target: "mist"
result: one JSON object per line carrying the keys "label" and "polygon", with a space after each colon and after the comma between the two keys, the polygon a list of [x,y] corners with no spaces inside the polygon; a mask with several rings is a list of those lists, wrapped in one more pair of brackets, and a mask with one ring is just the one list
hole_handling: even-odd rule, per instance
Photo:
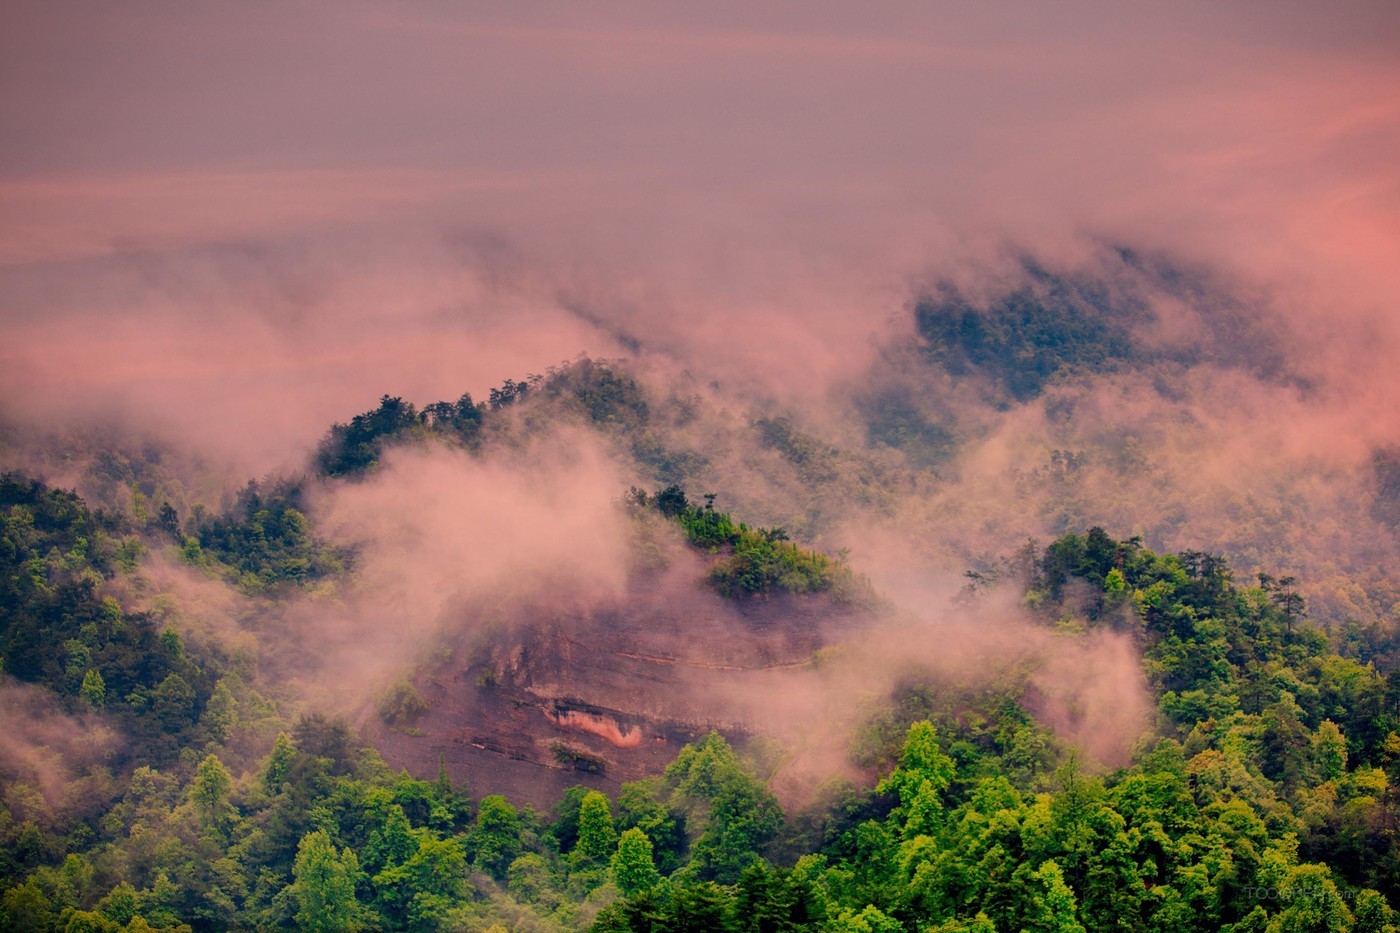
{"label": "mist", "polygon": [[1393,345],[1396,228],[1394,12],[1365,3],[1326,19],[1304,8],[1187,6],[1139,17],[1084,5],[1053,13],[1025,5],[1014,17],[896,5],[856,20],[838,6],[805,7],[802,26],[734,5],[668,13],[621,3],[575,14],[307,3],[249,18],[141,4],[76,16],[62,4],[7,12],[0,119],[14,143],[0,159],[7,408],[40,418],[122,415],[226,452],[235,434],[256,471],[344,410],[388,391],[420,400],[487,385],[577,354],[612,355],[616,334],[739,389],[819,400],[832,379],[858,373],[919,282],[1007,242],[1056,259],[1083,254],[1085,236],[1173,251],[1286,289],[1300,318],[1341,334],[1321,349],[1330,373],[1356,372],[1354,353]]}
{"label": "mist", "polygon": [[108,775],[101,770],[119,743],[119,737],[110,725],[93,716],[69,715],[45,692],[6,678],[0,683],[0,782],[6,807],[21,818],[47,825],[58,814],[82,809],[101,797]]}
{"label": "mist", "polygon": [[[102,10],[64,2],[0,11],[0,387],[1,461],[87,492],[86,453],[63,438],[105,432],[167,446],[190,499],[214,507],[246,478],[303,471],[326,428],[395,395],[421,405],[493,388],[579,356],[627,360],[654,404],[681,397],[696,410],[656,429],[672,447],[697,455],[687,482],[750,522],[781,525],[830,553],[842,548],[904,614],[825,670],[762,675],[721,698],[676,693],[675,709],[780,733],[839,771],[819,734],[843,730],[832,697],[888,694],[903,675],[904,645],[936,641],[923,672],[992,671],[1034,654],[1043,720],[1105,765],[1123,761],[1146,716],[1145,690],[1128,642],[1103,633],[1078,645],[1034,632],[1014,605],[963,618],[950,605],[959,575],[1023,544],[1096,524],[1159,548],[1226,552],[1241,575],[1297,571],[1318,616],[1333,622],[1395,613],[1383,581],[1400,563],[1394,529],[1373,515],[1373,453],[1400,443],[1395,356],[1400,347],[1400,180],[1400,13],[1386,4],[1178,4],[1156,11],[1020,4],[978,11],[893,3],[855,13],[839,4],[664,8],[624,3],[550,12],[515,6],[304,2],[256,12],[134,3]],[[513,600],[546,617],[596,614],[626,597],[635,556],[619,496],[651,478],[614,438],[521,429],[486,455],[412,446],[391,452],[363,483],[312,482],[309,512],[324,536],[355,553],[355,578],[267,607],[156,554],[147,565],[149,605],[163,593],[186,625],[226,645],[279,645],[262,670],[308,705],[355,711],[393,679],[426,667],[436,646],[482,631],[526,627]],[[925,364],[912,306],[944,285],[981,302],[1025,284],[1025,257],[1054,270],[1099,276],[1141,296],[1151,314],[1134,339],[1179,356],[1053,382],[1033,399],[1009,401],[975,378],[956,379]],[[860,404],[885,389],[949,432],[952,453],[928,464],[869,439]],[[1113,257],[1124,247],[1200,273],[1200,290],[1172,291]],[[784,417],[817,451],[801,463],[774,450],[754,425]],[[1086,455],[1071,477],[1051,464],[1057,451]]]}
{"label": "mist", "polygon": [[314,511],[332,538],[357,548],[358,579],[350,590],[333,599],[296,604],[284,622],[305,645],[315,687],[353,713],[367,686],[379,689],[417,663],[430,661],[436,647],[521,624],[514,603],[539,601],[558,613],[620,595],[628,568],[628,535],[617,503],[627,483],[589,437],[558,437],[483,461],[443,451],[406,452],[394,457],[372,482],[329,490]]}

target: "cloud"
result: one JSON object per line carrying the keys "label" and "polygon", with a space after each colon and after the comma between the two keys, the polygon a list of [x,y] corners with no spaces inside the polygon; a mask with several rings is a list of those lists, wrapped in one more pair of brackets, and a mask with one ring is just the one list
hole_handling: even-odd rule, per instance
{"label": "cloud", "polygon": [[[558,305],[582,300],[595,318],[709,378],[788,403],[816,398],[869,362],[916,280],[956,268],[985,241],[1015,242],[1049,257],[1083,254],[1082,234],[1173,250],[1306,294],[1296,316],[1312,328],[1378,335],[1393,348],[1397,188],[1390,168],[1400,156],[1389,45],[1396,17],[1371,4],[1323,21],[1305,7],[1107,11],[1084,4],[1048,12],[1027,4],[1018,17],[898,6],[855,17],[838,6],[806,6],[798,19],[735,7],[661,11],[622,3],[576,13],[310,3],[251,18],[138,4],[121,15],[60,5],[11,12],[0,120],[17,141],[0,166],[7,345],[5,394],[46,417],[89,411],[93,399],[212,444],[235,434],[265,462],[297,433],[363,408],[383,390],[424,401],[587,351],[607,355],[616,345]],[[506,249],[464,256],[462,234]],[[302,340],[287,342],[286,324],[300,321]]]}
{"label": "cloud", "polygon": [[567,432],[478,458],[439,448],[395,451],[376,474],[362,482],[333,484],[319,489],[311,512],[319,528],[336,543],[354,548],[355,580],[336,595],[313,595],[290,606],[279,623],[281,637],[296,642],[278,664],[281,675],[303,681],[320,700],[352,708],[415,665],[430,660],[438,647],[504,635],[529,623],[620,595],[631,563],[629,532],[618,502],[628,483],[593,437]]}
{"label": "cloud", "polygon": [[[1228,550],[1242,568],[1309,569],[1317,580],[1394,564],[1394,540],[1365,513],[1370,451],[1400,442],[1396,413],[1400,231],[1398,13],[1383,4],[1178,4],[1154,10],[1080,3],[974,9],[893,3],[855,13],[845,4],[656,6],[616,2],[575,9],[312,2],[244,13],[138,2],[118,10],[62,3],[5,10],[0,41],[0,265],[0,414],[10,423],[129,429],[232,463],[241,476],[299,467],[328,424],[367,409],[385,392],[420,404],[474,393],[582,353],[634,357],[652,385],[704,401],[698,421],[671,433],[710,459],[701,476],[757,521],[799,519],[914,607],[971,560],[1093,522],[1157,546]],[[301,636],[279,664],[333,698],[412,661],[419,640],[491,615],[479,607],[526,587],[578,606],[604,605],[625,587],[626,536],[609,502],[635,478],[606,448],[582,437],[529,440],[481,460],[443,451],[401,450],[364,483],[328,485],[312,510],[320,527],[360,548],[356,588],[297,601],[277,624]],[[1106,242],[1209,268],[1252,326],[1213,330],[1211,300],[1155,293],[1151,346],[1219,345],[1207,360],[1067,380],[1026,405],[989,406],[974,381],[952,382],[917,361],[909,301],[943,278],[981,295],[1018,283],[1015,257],[1029,253],[1051,268],[1105,272]],[[878,447],[823,487],[747,434],[751,416],[784,413],[817,436],[863,441],[851,397],[888,385],[964,444],[959,456],[917,473]],[[1047,647],[1046,715],[1082,742],[1132,731],[1113,716],[1136,708],[1122,644],[1107,638],[1073,650]],[[914,613],[917,622],[994,660],[1005,656],[961,623]],[[1267,341],[1289,379],[1235,364]],[[1052,450],[1091,454],[1076,478],[1049,475]],[[1067,672],[1097,665],[1103,690],[1071,691]],[[993,630],[1040,647],[1020,620]],[[191,604],[226,613],[212,593],[190,593]],[[874,642],[866,669],[887,663]]]}
{"label": "cloud", "polygon": [[67,805],[83,805],[84,788],[75,783],[114,752],[116,735],[112,729],[95,718],[76,716],[64,712],[47,692],[6,678],[0,679],[0,789],[18,819],[30,819],[43,823]]}

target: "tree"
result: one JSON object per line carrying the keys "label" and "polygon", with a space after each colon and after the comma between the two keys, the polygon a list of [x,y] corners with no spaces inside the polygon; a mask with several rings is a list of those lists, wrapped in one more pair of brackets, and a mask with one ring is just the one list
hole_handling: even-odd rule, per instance
{"label": "tree", "polygon": [[120,926],[128,923],[139,913],[140,905],[138,893],[131,884],[124,881],[113,888],[111,892],[99,902],[98,908],[102,915]]}
{"label": "tree", "polygon": [[1302,720],[1303,712],[1289,692],[1283,692],[1279,700],[1264,709],[1260,717],[1261,769],[1266,777],[1279,782],[1287,789],[1292,790],[1307,783],[1312,747],[1312,736]]}
{"label": "tree", "polygon": [[297,752],[285,732],[279,732],[263,773],[263,784],[270,792],[277,793],[281,788],[291,771]]}
{"label": "tree", "polygon": [[682,884],[675,887],[669,913],[660,929],[689,933],[725,933],[736,930],[739,926],[731,912],[732,902],[725,889],[712,882]]}
{"label": "tree", "polygon": [[694,864],[702,876],[727,884],[737,880],[741,871],[759,855],[765,845],[777,834],[783,823],[783,813],[775,798],[763,785],[745,774],[720,786],[713,800],[707,825],[695,843],[693,852]]}
{"label": "tree", "polygon": [[782,933],[810,929],[827,919],[827,913],[812,884],[806,877],[793,871],[778,869],[763,860],[754,860],[743,872],[737,884],[736,898],[737,915],[743,919],[748,929],[757,933]]}
{"label": "tree", "polygon": [[178,543],[182,540],[182,534],[178,512],[174,508],[169,502],[164,502],[160,508],[156,525],[161,530],[172,540]]}
{"label": "tree", "polygon": [[0,919],[6,920],[5,927],[12,930],[29,930],[43,932],[54,928],[53,918],[54,908],[53,904],[36,883],[31,879],[23,884],[9,889],[0,900]]}
{"label": "tree", "polygon": [[554,880],[547,863],[540,854],[532,852],[521,856],[511,863],[507,873],[508,877],[507,889],[514,898],[522,903],[538,902],[544,894],[552,888]]}
{"label": "tree", "polygon": [[874,905],[867,905],[858,912],[848,908],[832,923],[823,927],[833,933],[903,933],[905,926],[897,920],[890,917]]}
{"label": "tree", "polygon": [[1277,587],[1272,596],[1272,600],[1284,614],[1289,631],[1292,631],[1294,619],[1304,616],[1306,609],[1306,603],[1304,597],[1294,589],[1297,583],[1296,577],[1290,576],[1283,576],[1277,580]]}
{"label": "tree", "polygon": [[576,860],[585,864],[600,864],[606,861],[617,847],[617,838],[608,798],[598,791],[589,791],[581,801],[579,813],[579,838],[574,852]]}
{"label": "tree", "polygon": [[1329,719],[1322,722],[1314,734],[1312,740],[1314,765],[1320,778],[1325,781],[1337,780],[1345,774],[1348,756],[1346,740],[1338,726]]}
{"label": "tree", "polygon": [[80,689],[80,695],[93,709],[100,709],[105,706],[106,696],[106,685],[99,671],[90,668],[84,675]]}
{"label": "tree", "polygon": [[67,639],[63,644],[63,651],[66,656],[66,661],[64,666],[66,683],[71,687],[80,683],[86,671],[90,669],[92,661],[92,652],[88,645],[78,638]]}
{"label": "tree", "polygon": [[122,933],[122,927],[99,913],[95,912],[77,910],[69,914],[67,923],[63,927],[63,933]]}
{"label": "tree", "polygon": [[582,801],[591,790],[579,784],[566,789],[552,808],[554,818],[547,829],[557,842],[561,852],[570,852],[576,847],[579,833],[579,818]]}
{"label": "tree", "polygon": [[898,796],[900,805],[897,816],[902,823],[905,838],[933,834],[943,821],[941,795],[948,787],[955,773],[955,763],[941,752],[934,726],[927,721],[913,723],[909,729],[899,766],[879,784],[879,793],[892,793]]}
{"label": "tree", "polygon": [[500,881],[504,881],[509,866],[520,853],[520,822],[518,812],[502,795],[491,795],[481,799],[474,826],[467,840],[467,852],[474,866]]}
{"label": "tree", "polygon": [[1032,898],[1033,912],[1027,919],[1024,929],[1029,933],[1086,933],[1077,918],[1077,907],[1073,892],[1066,884],[1059,865],[1053,860],[1047,860],[1031,876],[1039,885]]}
{"label": "tree", "polygon": [[376,887],[392,906],[394,915],[385,918],[390,927],[403,926],[412,930],[435,930],[440,928],[447,913],[466,895],[468,888],[466,877],[467,860],[461,845],[456,839],[438,839],[426,834],[420,837],[417,849],[404,864],[385,869],[373,878]]}
{"label": "tree", "polygon": [[654,864],[652,842],[641,829],[634,827],[625,831],[619,839],[616,850],[611,859],[611,868],[619,890],[626,896],[650,890],[659,882],[661,877]]}
{"label": "tree", "polygon": [[221,679],[217,684],[206,705],[202,720],[209,731],[210,737],[217,742],[225,742],[231,729],[237,724],[237,701],[226,682]]}
{"label": "tree", "polygon": [[1397,914],[1387,903],[1385,898],[1375,890],[1364,889],[1356,893],[1354,901],[1355,933],[1394,933]]}
{"label": "tree", "polygon": [[[195,702],[195,692],[186,680],[177,673],[171,673],[157,687],[152,696],[152,710],[166,733],[178,734],[192,722]],[[161,644],[169,644],[163,635]],[[173,643],[178,645],[178,635]],[[167,630],[167,634],[174,634],[172,630]]]}
{"label": "tree", "polygon": [[387,724],[395,726],[405,726],[410,725],[429,709],[429,705],[408,678],[400,678],[381,696],[378,706],[379,717]]}
{"label": "tree", "polygon": [[360,871],[354,855],[348,848],[338,855],[327,833],[323,830],[316,830],[303,837],[299,844],[293,870],[294,881],[291,887],[297,907],[296,919],[301,928],[310,931],[353,931],[363,928],[363,910],[356,899],[355,884]]}
{"label": "tree", "polygon": [[453,800],[455,793],[451,777],[446,766],[444,753],[439,753],[439,763],[438,774],[434,786],[434,792],[440,802],[446,804]]}
{"label": "tree", "polygon": [[682,487],[673,484],[656,493],[652,501],[655,508],[663,515],[669,518],[677,517],[691,507]]}
{"label": "tree", "polygon": [[673,797],[678,805],[686,807],[705,828],[693,845],[693,865],[699,877],[730,884],[736,881],[740,873],[776,834],[783,824],[783,813],[776,800],[763,784],[747,773],[727,742],[718,733],[711,733],[703,739],[686,747],[666,770],[666,778],[674,788]]}
{"label": "tree", "polygon": [[1286,908],[1276,916],[1269,926],[1270,933],[1343,933],[1352,929],[1354,918],[1332,880],[1328,868],[1317,865],[1303,865],[1292,869],[1284,886],[1280,886],[1281,898],[1286,891]]}
{"label": "tree", "polygon": [[[683,813],[670,807],[661,799],[662,785],[658,778],[622,784],[617,799],[619,826],[624,829],[636,827],[645,832],[653,847],[653,856],[662,875],[669,875],[679,868],[687,843]],[[574,823],[576,836],[577,812],[576,806]]]}
{"label": "tree", "polygon": [[228,799],[232,786],[232,777],[216,755],[210,754],[199,764],[190,792],[190,797],[203,825],[220,830],[224,828],[233,811]]}

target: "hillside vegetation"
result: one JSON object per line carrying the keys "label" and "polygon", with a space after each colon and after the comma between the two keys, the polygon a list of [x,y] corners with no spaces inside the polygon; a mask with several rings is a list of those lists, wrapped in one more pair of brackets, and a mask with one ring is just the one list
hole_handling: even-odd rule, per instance
{"label": "hillside vegetation", "polygon": [[[395,395],[329,429],[300,473],[222,486],[152,445],[68,442],[58,461],[82,474],[84,498],[15,472],[0,485],[0,928],[48,931],[315,929],[676,931],[1179,931],[1395,933],[1400,919],[1400,641],[1392,560],[1400,456],[1375,450],[1362,477],[1251,475],[1248,484],[1194,482],[1201,438],[1191,367],[1305,394],[1261,326],[1204,278],[1122,250],[1108,278],[1049,271],[1028,260],[1012,285],[976,293],[938,285],[911,305],[915,336],[881,354],[839,415],[824,423],[760,404],[737,412],[687,376],[659,390],[627,362],[582,358],[422,409]],[[278,676],[320,648],[297,609],[348,617],[356,589],[373,587],[372,549],[339,541],[317,504],[398,480],[445,448],[452,463],[516,469],[555,437],[586,437],[620,468],[616,520],[632,545],[627,593],[652,588],[624,636],[648,645],[588,644],[547,594],[526,610],[506,586],[452,604],[463,653],[449,677],[452,643],[428,638],[365,706],[401,742],[448,741],[418,727],[451,720],[452,741],[570,783],[597,776],[604,759],[559,741],[536,761],[532,725],[574,717],[605,750],[641,742],[652,690],[711,683],[692,674],[709,664],[735,684],[795,672],[819,680],[868,626],[898,613],[833,543],[854,527],[890,535],[862,558],[933,574],[951,554],[973,566],[960,598],[912,616],[1014,617],[1054,652],[1110,640],[1130,646],[1152,702],[1145,733],[1113,768],[1089,758],[1049,726],[1030,660],[953,676],[903,670],[849,700],[857,723],[839,770],[868,781],[830,780],[785,812],[777,778],[802,750],[693,717],[649,732],[656,774],[610,770],[609,794],[578,785],[536,810],[502,788],[455,781],[446,755],[434,774],[393,770],[391,741],[324,712]],[[151,580],[172,568],[233,601],[226,640],[193,611],[183,616]],[[1133,390],[1153,394],[1145,410],[1169,413],[1189,459],[1132,420],[1106,424]],[[554,677],[582,657],[611,659],[621,701],[568,695],[585,678]],[[488,748],[462,696],[490,691],[522,735]],[[1160,294],[1200,311],[1199,331],[1154,337]],[[785,637],[835,605],[843,615],[832,642]],[[524,551],[551,539],[558,501],[519,533]],[[669,650],[658,618],[695,638],[695,654]],[[700,656],[745,638],[739,664]],[[1012,553],[998,554],[1028,526],[1049,530]],[[498,688],[507,672],[540,693]],[[1143,531],[1119,540],[1100,525]],[[501,636],[514,623],[534,641]]]}
{"label": "hillside vegetation", "polygon": [[[1020,587],[1033,614],[1068,638],[1103,625],[1131,633],[1141,646],[1159,711],[1154,735],[1130,767],[1096,775],[1027,714],[1014,673],[975,692],[907,688],[867,726],[851,753],[884,773],[873,789],[833,784],[809,810],[784,814],[747,759],[716,734],[685,750],[663,775],[626,785],[614,799],[580,788],[544,814],[437,780],[395,774],[342,723],[309,716],[271,728],[226,661],[100,595],[105,580],[138,560],[139,544],[74,496],[10,476],[4,482],[5,659],[8,676],[50,689],[73,714],[110,717],[142,743],[44,793],[38,773],[7,773],[0,827],[6,852],[1,907],[8,928],[74,930],[301,926],[320,929],[520,929],[1133,930],[1388,930],[1400,888],[1396,782],[1400,777],[1400,678],[1336,652],[1286,578],[1241,587],[1223,560],[1204,554],[1161,555],[1093,529],[1007,559],[999,582],[984,578],[978,587]],[[753,531],[673,487],[631,499],[676,521],[691,543],[723,555],[711,576],[752,595],[759,580],[795,593],[831,587],[839,568],[765,530]]]}

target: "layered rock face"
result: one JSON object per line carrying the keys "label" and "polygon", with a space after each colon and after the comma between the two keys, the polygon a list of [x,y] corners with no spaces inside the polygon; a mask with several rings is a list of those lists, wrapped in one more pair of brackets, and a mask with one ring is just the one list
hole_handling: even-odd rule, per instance
{"label": "layered rock face", "polygon": [[586,606],[526,602],[514,609],[508,622],[463,627],[446,660],[423,670],[413,682],[429,709],[407,726],[392,728],[371,715],[364,720],[368,736],[392,766],[430,779],[442,761],[456,784],[467,783],[473,796],[500,793],[518,803],[548,807],[567,786],[582,784],[615,793],[621,783],[660,772],[687,743],[715,729],[738,741],[761,730],[760,699],[782,672],[807,667],[815,651],[852,632],[867,619],[820,596],[780,596],[742,601],[723,599],[697,582],[694,565],[634,574],[624,594]]}

